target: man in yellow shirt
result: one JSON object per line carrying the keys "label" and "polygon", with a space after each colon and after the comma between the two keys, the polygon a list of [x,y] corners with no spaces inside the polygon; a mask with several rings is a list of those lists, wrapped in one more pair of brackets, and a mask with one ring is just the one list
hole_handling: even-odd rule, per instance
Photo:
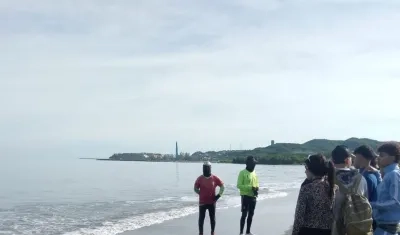
{"label": "man in yellow shirt", "polygon": [[241,199],[241,210],[242,214],[240,222],[240,234],[243,235],[244,226],[247,218],[247,224],[246,235],[253,235],[250,230],[251,230],[251,226],[256,204],[258,193],[259,185],[258,178],[254,170],[257,162],[253,156],[248,156],[246,160],[246,169],[240,171],[237,182],[237,187],[240,191]]}

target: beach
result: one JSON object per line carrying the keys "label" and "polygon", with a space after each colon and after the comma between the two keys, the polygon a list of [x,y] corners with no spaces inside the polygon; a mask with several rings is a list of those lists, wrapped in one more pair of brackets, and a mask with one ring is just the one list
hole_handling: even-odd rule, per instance
{"label": "beach", "polygon": [[[3,188],[8,188],[9,192],[0,201],[0,233],[27,235],[33,234],[48,235],[111,235],[122,234],[127,235],[176,234],[180,235],[197,234],[198,197],[193,190],[193,182],[201,174],[202,164],[168,163],[87,161],[64,159],[66,160],[26,161],[16,169],[10,165],[3,165],[1,173],[3,177],[11,180],[2,182]],[[300,185],[304,180],[304,168],[299,166],[271,166],[261,165],[256,167],[260,185],[259,196],[254,218],[253,231],[257,234],[275,234],[280,235],[291,226],[296,199]],[[236,183],[238,172],[243,169],[243,165],[227,164],[214,164],[213,169],[224,182],[225,186],[224,194],[217,204],[217,223],[216,234],[239,234],[240,198]],[[208,217],[205,222],[205,234],[209,234],[210,227]],[[19,177],[12,177],[16,170],[23,172],[31,172],[31,174],[19,174]],[[146,175],[146,180],[138,176]],[[74,168],[74,174],[70,173]]]}
{"label": "beach", "polygon": [[[257,205],[253,221],[252,232],[258,235],[281,235],[290,233],[290,229],[294,218],[294,212],[297,200],[298,190],[291,190],[286,197],[273,198],[257,202]],[[197,221],[198,213],[181,218],[167,221],[163,223],[141,228],[136,230],[121,233],[118,235],[179,235],[198,234]],[[241,214],[240,207],[232,207],[234,208],[222,209],[217,210],[217,223],[215,233],[223,235],[232,234],[239,234],[239,222]],[[210,225],[207,216],[204,227],[204,234],[210,234]]]}

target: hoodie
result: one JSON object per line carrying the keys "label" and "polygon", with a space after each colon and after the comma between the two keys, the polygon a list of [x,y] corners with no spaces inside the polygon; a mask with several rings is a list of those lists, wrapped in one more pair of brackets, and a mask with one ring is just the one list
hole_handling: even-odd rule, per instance
{"label": "hoodie", "polygon": [[[341,206],[344,201],[344,194],[338,189],[335,194],[335,198],[333,206],[333,210],[334,222],[332,228],[332,235],[340,235],[344,234],[342,230],[344,225],[340,221],[342,220],[341,216]],[[358,170],[354,170],[349,168],[336,168],[335,173],[335,181],[338,181],[342,183],[344,187],[349,188],[353,186],[356,182],[356,180],[360,174]],[[366,196],[367,198],[368,190],[366,181],[364,177],[360,177],[360,182],[357,190],[357,194]]]}
{"label": "hoodie", "polygon": [[[339,181],[347,188],[352,187],[354,184],[356,179],[359,174],[358,170],[353,170],[349,168],[337,168],[335,172],[335,181]],[[335,220],[339,219],[340,215],[341,208],[339,207],[342,205],[344,198],[344,194],[338,190],[338,191],[335,195],[335,197],[333,209]],[[368,190],[366,181],[364,177],[361,177],[361,180],[357,190],[358,195],[363,195],[367,197]]]}
{"label": "hoodie", "polygon": [[382,179],[380,173],[377,171],[368,171],[364,169],[360,169],[360,172],[364,177],[366,181],[368,190],[368,198],[370,202],[373,202],[377,200],[377,189],[378,185],[382,182]]}
{"label": "hoodie", "polygon": [[395,224],[400,223],[400,172],[398,164],[392,164],[383,168],[384,174],[383,181],[379,185],[377,190],[378,194],[377,201],[371,203],[373,210],[374,217],[378,224]]}

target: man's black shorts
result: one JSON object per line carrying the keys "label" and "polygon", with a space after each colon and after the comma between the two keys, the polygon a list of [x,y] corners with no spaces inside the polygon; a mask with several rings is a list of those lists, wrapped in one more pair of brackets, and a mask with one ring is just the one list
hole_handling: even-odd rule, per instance
{"label": "man's black shorts", "polygon": [[255,197],[245,196],[241,196],[241,211],[244,212],[254,213],[254,212],[256,206],[257,198]]}

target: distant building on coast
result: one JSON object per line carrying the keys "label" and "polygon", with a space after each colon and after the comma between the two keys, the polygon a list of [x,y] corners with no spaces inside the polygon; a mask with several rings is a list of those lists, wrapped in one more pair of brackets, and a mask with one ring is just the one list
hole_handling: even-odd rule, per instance
{"label": "distant building on coast", "polygon": [[275,141],[273,140],[271,140],[271,145],[274,145],[275,143]]}
{"label": "distant building on coast", "polygon": [[179,152],[178,151],[178,142],[176,142],[176,149],[175,158],[178,158],[179,153],[178,155]]}

